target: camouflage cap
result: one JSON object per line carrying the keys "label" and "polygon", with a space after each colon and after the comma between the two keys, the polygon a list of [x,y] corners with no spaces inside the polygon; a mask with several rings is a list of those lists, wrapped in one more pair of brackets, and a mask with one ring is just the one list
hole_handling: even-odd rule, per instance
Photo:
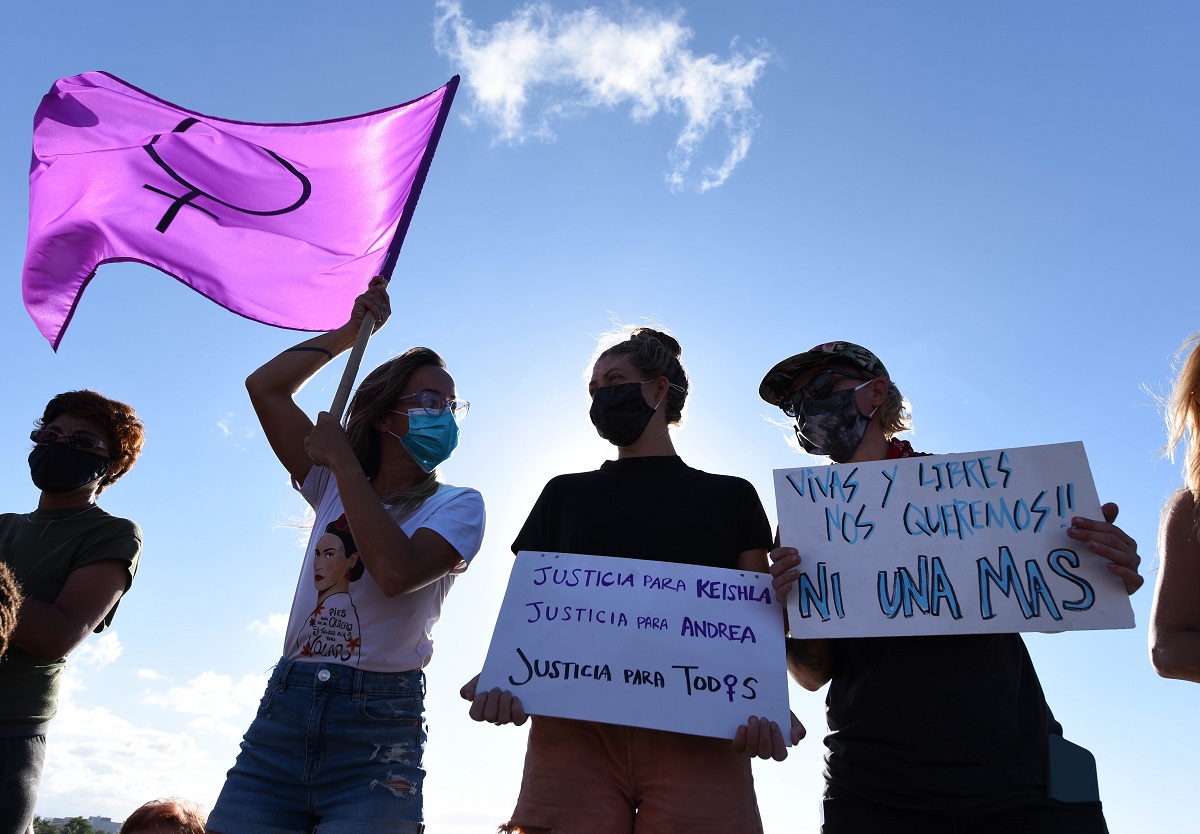
{"label": "camouflage cap", "polygon": [[791,391],[791,387],[797,376],[810,367],[840,360],[860,368],[872,377],[890,377],[884,365],[872,352],[861,346],[846,341],[835,341],[817,345],[806,352],[795,355],[776,364],[764,377],[759,388],[760,397],[770,404],[779,406]]}

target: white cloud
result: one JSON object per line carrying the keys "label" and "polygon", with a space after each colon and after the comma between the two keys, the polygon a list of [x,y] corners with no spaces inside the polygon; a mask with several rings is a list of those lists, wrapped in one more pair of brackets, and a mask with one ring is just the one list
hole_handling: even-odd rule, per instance
{"label": "white cloud", "polygon": [[[661,112],[684,117],[684,124],[669,157],[668,186],[674,190],[693,187],[702,192],[722,185],[747,154],[759,119],[749,95],[770,57],[764,46],[741,50],[735,40],[728,58],[696,55],[686,47],[694,32],[682,24],[682,12],[670,16],[651,10],[626,6],[619,20],[595,8],[563,13],[540,1],[522,7],[487,31],[475,27],[457,0],[438,0],[434,42],[438,50],[463,68],[464,87],[472,96],[470,116],[493,124],[501,141],[522,142],[530,138],[553,140],[551,121],[587,110],[628,105],[634,121],[645,121]],[[704,166],[699,174],[693,173],[693,164],[711,131],[720,128],[727,135],[728,147],[719,163]]]}
{"label": "white cloud", "polygon": [[82,670],[84,666],[90,666],[98,669],[115,662],[124,652],[116,631],[107,631],[101,636],[88,641],[79,646],[71,655],[71,661],[66,665],[60,680],[60,700],[71,698],[73,694],[87,689],[83,681]]}
{"label": "white cloud", "polygon": [[250,623],[248,627],[252,632],[259,636],[272,637],[282,639],[285,633],[287,623],[288,619],[288,615],[281,613],[271,613],[267,618],[265,622],[262,620],[255,620]]}
{"label": "white cloud", "polygon": [[[194,733],[160,729],[149,725],[144,711],[128,701],[121,706],[122,715],[106,707],[88,707],[76,701],[75,694],[88,690],[82,681],[86,673],[78,658],[78,648],[66,668],[57,712],[48,735],[47,756],[39,789],[38,813],[44,816],[70,816],[96,814],[120,820],[150,798],[175,795],[187,796],[208,807],[219,790],[225,769],[232,763],[237,745],[227,737],[211,737],[212,741],[202,741]],[[248,726],[252,712],[243,718],[236,737]],[[138,670],[137,677],[156,676],[151,670]],[[240,701],[231,683],[226,693]],[[254,679],[260,690],[262,678]]]}
{"label": "white cloud", "polygon": [[116,631],[107,631],[99,637],[84,643],[76,649],[72,656],[72,663],[79,664],[86,664],[98,667],[106,666],[116,661],[122,655],[123,649]]}
{"label": "white cloud", "polygon": [[188,723],[189,728],[198,732],[237,737],[241,736],[251,717],[250,709],[258,703],[266,683],[266,675],[245,675],[236,682],[231,676],[205,670],[182,686],[171,687],[165,690],[149,690],[142,696],[141,703],[192,716]]}
{"label": "white cloud", "polygon": [[153,681],[162,680],[163,676],[155,670],[147,669],[144,668],[136,670],[135,675],[140,679]]}
{"label": "white cloud", "polygon": [[244,448],[238,441],[242,439],[247,439],[253,437],[255,433],[253,427],[242,424],[236,412],[228,411],[215,425],[225,439],[233,438],[235,448],[240,450]]}
{"label": "white cloud", "polygon": [[195,797],[206,804],[217,793],[224,767],[232,762],[232,749],[227,762],[217,762],[198,745],[194,737],[187,733],[166,732],[135,724],[102,708],[82,708],[69,701],[61,703],[49,741],[38,801],[39,813],[98,814],[121,819],[144,802],[158,796],[181,795]]}

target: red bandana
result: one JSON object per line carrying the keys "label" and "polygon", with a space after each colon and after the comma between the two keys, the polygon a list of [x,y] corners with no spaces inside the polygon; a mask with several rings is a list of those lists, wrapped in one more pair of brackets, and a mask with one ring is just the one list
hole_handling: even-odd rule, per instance
{"label": "red bandana", "polygon": [[912,457],[915,453],[909,441],[892,438],[889,443],[887,459],[892,459]]}

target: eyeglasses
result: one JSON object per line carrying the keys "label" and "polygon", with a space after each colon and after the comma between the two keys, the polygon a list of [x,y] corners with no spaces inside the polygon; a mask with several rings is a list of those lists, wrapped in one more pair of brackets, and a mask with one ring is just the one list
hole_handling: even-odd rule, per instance
{"label": "eyeglasses", "polygon": [[401,396],[397,400],[418,399],[421,408],[433,411],[439,414],[448,409],[458,421],[465,418],[469,409],[469,402],[456,399],[447,399],[432,391],[420,391],[413,394]]}
{"label": "eyeglasses", "polygon": [[65,442],[70,448],[80,450],[104,449],[108,448],[104,442],[90,435],[84,434],[76,434],[66,435],[50,429],[39,429],[31,432],[29,439],[38,445],[47,445],[59,442]]}
{"label": "eyeglasses", "polygon": [[858,380],[866,380],[865,377],[845,371],[834,369],[827,369],[815,375],[806,386],[796,389],[779,406],[788,417],[796,417],[803,400],[807,398],[820,399],[827,397],[832,393],[837,376]]}

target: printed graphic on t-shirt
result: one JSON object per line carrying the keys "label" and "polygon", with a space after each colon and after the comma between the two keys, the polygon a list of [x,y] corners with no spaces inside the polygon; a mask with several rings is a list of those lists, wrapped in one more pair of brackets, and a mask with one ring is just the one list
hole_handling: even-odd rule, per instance
{"label": "printed graphic on t-shirt", "polygon": [[358,551],[344,513],[335,521],[330,523],[313,548],[313,581],[318,594],[316,605],[306,624],[301,627],[295,641],[301,657],[357,665],[361,657],[361,636],[358,615],[353,601],[352,584],[363,575],[365,568],[359,557]]}

